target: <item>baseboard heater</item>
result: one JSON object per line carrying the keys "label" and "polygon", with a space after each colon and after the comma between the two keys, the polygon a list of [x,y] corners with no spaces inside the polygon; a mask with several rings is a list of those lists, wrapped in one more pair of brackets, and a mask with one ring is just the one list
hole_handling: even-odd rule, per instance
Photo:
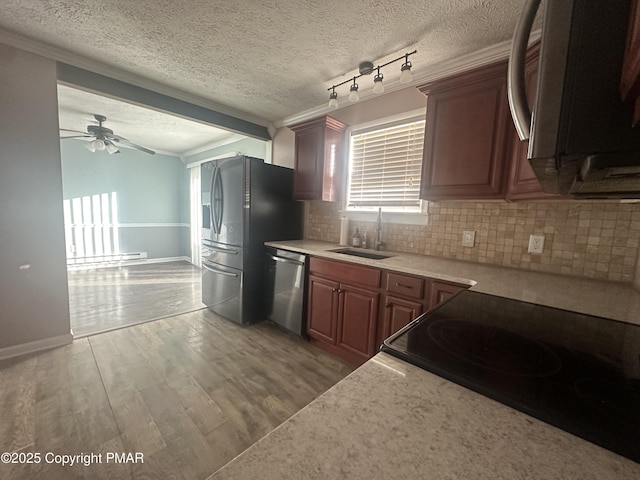
{"label": "baseboard heater", "polygon": [[98,265],[119,263],[123,262],[141,260],[147,258],[147,252],[132,252],[130,253],[125,253],[104,255],[100,255],[77,257],[67,257],[67,266],[85,266],[91,264]]}

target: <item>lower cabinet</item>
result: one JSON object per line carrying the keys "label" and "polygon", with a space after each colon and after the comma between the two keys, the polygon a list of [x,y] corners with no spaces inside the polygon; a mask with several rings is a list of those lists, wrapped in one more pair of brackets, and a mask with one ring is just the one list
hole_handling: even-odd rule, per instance
{"label": "lower cabinet", "polygon": [[312,343],[352,364],[360,365],[376,354],[382,341],[437,304],[466,287],[430,279],[385,271],[350,263],[310,257],[309,265],[307,315],[307,331]]}
{"label": "lower cabinet", "polygon": [[432,308],[441,303],[447,300],[460,291],[469,287],[461,285],[438,281],[434,281],[432,284],[431,295],[431,299],[430,303]]}
{"label": "lower cabinet", "polygon": [[393,296],[387,295],[384,303],[385,312],[382,335],[380,337],[380,343],[385,339],[402,328],[423,313],[423,303],[412,300],[408,300]]}
{"label": "lower cabinet", "polygon": [[365,361],[372,357],[376,352],[375,336],[378,311],[379,294],[374,292],[348,285],[341,284],[338,293],[339,297],[337,346],[353,355],[354,359]]}
{"label": "lower cabinet", "polygon": [[311,337],[331,344],[336,345],[338,311],[339,304],[337,292],[339,288],[339,283],[317,277],[313,275],[309,275],[307,331]]}

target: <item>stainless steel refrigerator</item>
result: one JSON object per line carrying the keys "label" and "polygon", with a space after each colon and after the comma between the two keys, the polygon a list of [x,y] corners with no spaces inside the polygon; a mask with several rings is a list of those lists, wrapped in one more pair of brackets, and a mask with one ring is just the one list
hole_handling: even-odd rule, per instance
{"label": "stainless steel refrigerator", "polygon": [[292,200],[293,170],[275,165],[266,164],[260,159],[242,156],[204,162],[201,167],[201,180],[203,225],[202,232],[202,261],[203,267],[202,290],[203,303],[210,309],[223,317],[240,324],[253,323],[262,319],[264,251],[264,241],[300,239],[302,235],[302,203]]}

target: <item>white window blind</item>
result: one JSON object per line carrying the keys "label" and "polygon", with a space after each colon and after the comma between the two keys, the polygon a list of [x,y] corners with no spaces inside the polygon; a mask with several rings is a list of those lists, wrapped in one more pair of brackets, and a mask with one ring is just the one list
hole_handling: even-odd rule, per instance
{"label": "white window blind", "polygon": [[419,209],[420,203],[419,194],[425,122],[423,119],[363,132],[355,132],[351,138],[348,208],[367,207],[396,207],[402,209]]}

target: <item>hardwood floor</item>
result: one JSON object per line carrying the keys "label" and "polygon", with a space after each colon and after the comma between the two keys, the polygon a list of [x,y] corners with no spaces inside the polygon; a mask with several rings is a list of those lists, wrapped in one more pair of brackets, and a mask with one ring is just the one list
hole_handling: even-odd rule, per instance
{"label": "hardwood floor", "polygon": [[164,317],[184,313],[205,307],[201,300],[201,270],[188,262],[174,262],[84,270],[73,270],[68,272],[71,325],[74,337],[79,338],[88,335]]}
{"label": "hardwood floor", "polygon": [[[75,340],[71,345],[40,353],[0,362],[0,452],[36,452],[42,455],[41,464],[0,464],[0,479],[204,479],[351,372],[353,368],[268,322],[242,327],[220,318],[205,309],[190,313]],[[102,463],[67,467],[44,461],[46,452],[69,455],[103,453]],[[106,452],[144,453],[144,463],[106,464]]]}

